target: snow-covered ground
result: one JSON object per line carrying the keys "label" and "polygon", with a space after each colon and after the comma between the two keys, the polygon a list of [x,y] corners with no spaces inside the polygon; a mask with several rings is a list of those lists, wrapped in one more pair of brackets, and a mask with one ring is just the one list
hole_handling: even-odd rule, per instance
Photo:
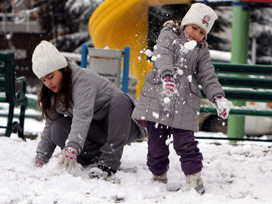
{"label": "snow-covered ground", "polygon": [[[122,162],[121,170],[115,175],[121,180],[120,184],[107,181],[88,178],[88,171],[80,170],[72,175],[57,167],[58,158],[57,154],[61,149],[56,150],[54,155],[48,164],[42,168],[34,168],[33,163],[35,151],[39,138],[35,140],[28,140],[24,142],[15,135],[10,138],[6,137],[0,137],[0,204],[88,204],[93,203],[98,204],[117,203],[119,198],[125,198],[119,203],[138,204],[151,204],[155,203],[176,204],[189,204],[193,203],[204,204],[219,204],[229,203],[233,204],[256,203],[263,203],[272,204],[272,193],[272,147],[271,143],[254,143],[250,142],[238,143],[238,145],[229,145],[226,141],[221,143],[209,141],[200,140],[199,145],[204,157],[204,163],[203,176],[206,192],[203,196],[199,195],[193,190],[185,192],[181,191],[173,192],[168,191],[169,186],[181,185],[185,183],[185,178],[180,169],[180,164],[171,144],[170,167],[168,176],[169,180],[169,185],[160,184],[151,182],[151,175],[146,166],[146,160],[147,146],[146,142],[138,143],[134,143],[125,147]],[[43,122],[39,122],[32,119],[26,119],[26,131],[29,132],[39,133],[43,127]]]}

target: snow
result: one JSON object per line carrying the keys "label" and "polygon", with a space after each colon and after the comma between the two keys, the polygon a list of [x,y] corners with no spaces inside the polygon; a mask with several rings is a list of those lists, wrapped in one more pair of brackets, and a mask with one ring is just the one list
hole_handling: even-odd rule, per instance
{"label": "snow", "polygon": [[169,97],[166,97],[163,99],[164,103],[168,104],[171,100]]}
{"label": "snow", "polygon": [[195,40],[191,40],[191,41],[185,43],[184,46],[187,50],[193,50],[197,44],[197,42]]}
{"label": "snow", "polygon": [[72,0],[68,0],[66,3],[66,7],[68,7],[70,12],[73,13],[71,12],[76,12],[76,13],[80,12],[81,7],[89,7],[91,6],[91,2],[88,0],[78,0],[76,1]]}
{"label": "snow", "polygon": [[147,49],[145,52],[146,56],[151,57],[152,57],[153,53],[151,50]]}
{"label": "snow", "polygon": [[154,63],[157,59],[161,57],[161,55],[159,54],[155,55],[157,56],[152,56],[151,61],[154,61]]}
{"label": "snow", "polygon": [[[168,187],[185,184],[185,177],[181,171],[178,157],[173,149],[173,145],[169,140],[170,146],[170,166],[168,174],[169,184],[151,183],[151,174],[146,166],[147,142],[135,143],[125,146],[122,161],[121,169],[115,176],[120,179],[120,184],[102,180],[94,179],[89,179],[87,170],[79,170],[71,175],[62,169],[59,169],[57,165],[59,158],[60,148],[56,149],[55,153],[48,164],[42,168],[35,168],[33,165],[33,160],[35,156],[35,150],[40,139],[23,141],[14,134],[10,137],[0,137],[1,152],[0,163],[1,176],[0,177],[0,204],[25,204],[29,203],[36,204],[83,204],[87,203],[108,204],[117,202],[119,197],[126,199],[119,202],[129,204],[153,204],[158,203],[171,204],[186,203],[217,204],[268,203],[272,203],[271,190],[272,170],[271,166],[272,156],[272,147],[270,143],[264,143],[242,142],[235,145],[231,145],[226,141],[221,141],[199,140],[199,146],[204,158],[203,162],[204,166],[202,173],[206,191],[204,195],[199,195],[193,190],[185,192],[181,191],[173,192],[166,191]],[[27,132],[36,132],[40,133],[43,128],[44,122],[31,119],[26,119],[25,128]],[[210,134],[201,132],[197,135],[212,135]],[[217,133],[212,136],[223,136]],[[0,123],[4,120],[0,118]]]}
{"label": "snow", "polygon": [[191,83],[192,81],[192,75],[188,75],[190,76],[187,76],[189,82]]}
{"label": "snow", "polygon": [[153,117],[157,119],[159,118],[159,114],[155,112],[152,112]]}
{"label": "snow", "polygon": [[183,70],[179,69],[177,71],[178,75],[183,75],[184,74]]}

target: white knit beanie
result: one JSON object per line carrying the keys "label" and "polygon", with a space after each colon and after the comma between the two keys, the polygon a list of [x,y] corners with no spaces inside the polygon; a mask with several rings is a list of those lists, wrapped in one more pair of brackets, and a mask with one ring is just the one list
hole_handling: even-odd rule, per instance
{"label": "white knit beanie", "polygon": [[39,79],[45,76],[46,75],[63,68],[67,66],[68,65],[67,61],[64,56],[60,53],[54,45],[47,41],[43,40],[36,47],[33,53],[32,58],[32,69],[34,73]]}
{"label": "white knit beanie", "polygon": [[203,29],[206,33],[206,38],[207,40],[207,35],[210,31],[215,21],[218,17],[216,13],[215,13],[213,9],[206,5],[201,3],[193,3],[190,8],[182,20],[181,24],[183,28],[186,25],[190,24],[194,24],[198,26]]}

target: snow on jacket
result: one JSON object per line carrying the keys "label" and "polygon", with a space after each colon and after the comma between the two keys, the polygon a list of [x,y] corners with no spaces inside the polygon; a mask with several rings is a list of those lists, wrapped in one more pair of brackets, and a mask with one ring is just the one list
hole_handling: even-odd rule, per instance
{"label": "snow on jacket", "polygon": [[[107,112],[107,107],[113,97],[124,93],[112,83],[108,80],[103,77],[92,71],[80,68],[72,64],[70,67],[72,71],[72,86],[73,88],[72,93],[73,99],[73,103],[67,111],[63,113],[63,103],[60,103],[59,107],[56,107],[56,112],[51,110],[50,119],[46,121],[44,129],[41,136],[41,140],[38,145],[37,149],[37,153],[41,153],[47,156],[48,160],[52,155],[56,146],[51,139],[51,126],[54,120],[56,120],[66,115],[72,117],[72,121],[71,130],[68,136],[66,143],[67,146],[71,146],[76,148],[80,151],[82,150],[85,142],[90,125],[93,119],[98,120],[104,117]],[[142,137],[144,137],[144,131],[142,127],[141,129]],[[132,102],[135,103],[131,97]]]}
{"label": "snow on jacket", "polygon": [[[224,93],[216,75],[214,67],[211,63],[208,47],[206,41],[199,43],[195,46],[192,45],[194,41],[187,42],[182,28],[172,22],[168,22],[161,31],[154,49],[153,59],[154,61],[152,70],[145,77],[145,82],[142,88],[140,97],[133,112],[132,117],[137,120],[142,120],[151,121],[175,128],[195,131],[199,131],[199,123],[200,105],[201,93],[198,84],[202,86],[204,92],[209,100],[212,101],[215,96],[220,95],[224,96]],[[169,98],[164,98],[162,95],[162,85],[161,78],[163,75],[169,73],[174,75],[174,76],[178,94],[168,102]]]}

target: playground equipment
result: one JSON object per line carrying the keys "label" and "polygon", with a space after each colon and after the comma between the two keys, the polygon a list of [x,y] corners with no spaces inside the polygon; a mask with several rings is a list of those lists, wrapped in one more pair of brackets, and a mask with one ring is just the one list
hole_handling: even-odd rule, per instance
{"label": "playground equipment", "polygon": [[[7,125],[1,125],[0,128],[5,128],[5,136],[10,136],[12,132],[17,133],[20,138],[25,139],[24,134],[24,128],[25,112],[28,102],[26,95],[26,81],[25,77],[16,78],[14,73],[15,63],[14,52],[0,52],[0,90],[3,95],[1,93],[0,102],[3,103],[7,103],[9,106],[9,110],[7,115],[0,115],[6,117],[7,117]],[[20,107],[19,123],[13,120],[14,118],[14,110],[15,106]]]}
{"label": "playground equipment", "polygon": [[[231,100],[245,103],[245,101],[271,103],[272,93],[272,81],[271,77],[267,78],[267,76],[272,76],[272,67],[268,65],[246,65],[238,64],[218,63],[214,63],[215,69],[218,75],[219,80],[224,90],[226,97]],[[240,107],[239,105],[234,104],[230,111],[230,115],[238,115],[240,119],[242,115],[243,116],[257,116],[261,118],[255,120],[255,122],[263,122],[259,124],[259,128],[265,128],[263,125],[268,116],[270,124],[271,124],[272,109],[265,106],[264,107],[244,106]],[[208,123],[204,122],[207,126],[211,126],[206,128],[211,129],[215,127],[218,120],[217,116],[217,112],[214,105],[201,105],[200,112],[203,113],[211,113],[214,115],[211,115],[206,119]],[[250,132],[255,132],[258,136],[263,134],[260,132],[271,134],[271,125],[268,125],[265,129],[259,130],[259,135],[257,130],[253,131],[251,127],[247,127],[247,131],[250,136]],[[243,140],[243,138],[233,137],[230,135],[228,135],[229,139],[234,140]],[[252,117],[248,117],[248,119],[253,119]],[[243,129],[241,126],[237,128]],[[202,95],[204,98],[205,96],[203,93]],[[271,142],[272,140],[268,140]]]}
{"label": "playground equipment", "polygon": [[123,66],[122,85],[122,89],[124,93],[128,93],[129,66],[130,51],[130,47],[126,46],[124,50],[110,49],[106,49],[90,48],[89,49],[87,44],[83,44],[82,48],[81,67],[89,69],[107,78],[114,83],[117,87],[121,87],[121,67],[122,55],[123,57]]}
{"label": "playground equipment", "polygon": [[122,49],[126,46],[130,46],[131,50],[130,67],[130,75],[137,79],[137,86],[136,97],[140,96],[140,90],[144,82],[144,76],[148,70],[148,64],[146,55],[144,54],[144,50],[147,49],[148,31],[148,8],[151,6],[160,6],[168,4],[190,4],[192,0],[130,0],[126,1],[122,0],[105,0],[94,12],[89,21],[89,32],[95,47],[100,48],[108,47],[111,49]]}

